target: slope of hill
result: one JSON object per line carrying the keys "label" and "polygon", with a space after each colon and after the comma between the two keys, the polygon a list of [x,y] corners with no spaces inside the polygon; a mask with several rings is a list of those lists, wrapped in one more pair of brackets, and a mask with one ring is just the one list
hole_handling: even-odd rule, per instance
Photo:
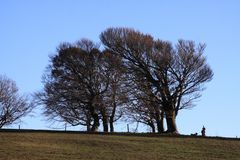
{"label": "slope of hill", "polygon": [[240,160],[240,140],[228,139],[205,138],[191,137],[176,137],[160,136],[148,137],[133,135],[129,136],[97,134],[83,134],[71,132],[32,132],[28,131],[22,132],[15,132],[5,131],[0,133],[0,160],[82,160],[100,160],[98,159],[107,160],[149,160],[147,159],[156,160],[160,159],[163,160],[174,160],[178,159],[185,160]]}

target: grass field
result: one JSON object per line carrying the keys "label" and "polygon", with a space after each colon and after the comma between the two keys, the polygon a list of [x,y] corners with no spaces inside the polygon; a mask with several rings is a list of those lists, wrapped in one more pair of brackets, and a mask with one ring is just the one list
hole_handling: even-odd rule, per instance
{"label": "grass field", "polygon": [[130,136],[116,135],[86,134],[72,133],[58,133],[36,132],[0,132],[0,160],[100,160],[98,159],[107,160],[177,160],[175,159],[184,160],[240,160],[240,140],[216,139],[212,138],[182,137],[168,137],[164,136],[154,137]]}

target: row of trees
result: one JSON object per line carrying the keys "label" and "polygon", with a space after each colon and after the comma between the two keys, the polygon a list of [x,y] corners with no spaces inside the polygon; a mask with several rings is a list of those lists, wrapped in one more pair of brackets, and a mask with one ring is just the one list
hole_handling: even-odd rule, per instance
{"label": "row of trees", "polygon": [[[152,131],[161,133],[165,132],[178,133],[176,123],[176,118],[180,110],[193,107],[195,100],[200,97],[201,92],[204,88],[204,83],[212,79],[213,73],[206,60],[203,54],[205,47],[204,43],[196,45],[193,41],[187,41],[181,40],[174,46],[169,42],[160,40],[156,40],[150,35],[139,32],[133,29],[125,28],[110,28],[101,33],[100,37],[103,47],[89,40],[83,39],[74,44],[66,43],[61,44],[57,49],[57,53],[50,57],[50,63],[43,77],[44,89],[35,94],[35,103],[44,107],[44,113],[50,120],[66,122],[74,126],[79,125],[86,126],[87,131],[97,131],[101,122],[103,127],[103,132],[114,131],[114,122],[120,119],[127,121],[133,121],[142,123],[151,127]],[[164,120],[166,120],[167,128],[164,128]]]}
{"label": "row of trees", "polygon": [[166,132],[177,133],[176,118],[178,114],[179,110],[192,107],[195,99],[199,98],[204,84],[212,79],[213,74],[203,55],[205,44],[194,45],[196,44],[192,41],[179,40],[175,47],[169,42],[160,40],[156,40],[150,35],[144,34],[129,28],[110,28],[101,33],[100,38],[104,47],[101,51],[98,45],[89,40],[83,39],[74,44],[64,43],[59,46],[57,50],[57,54],[51,57],[51,62],[44,77],[44,90],[36,94],[39,101],[45,108],[44,114],[51,119],[67,122],[73,125],[86,125],[88,131],[97,131],[101,121],[104,132],[108,132],[110,127],[110,132],[114,131],[114,122],[122,117],[126,120],[132,120],[143,123],[151,127],[153,132],[157,130],[160,134],[165,131],[164,126],[164,119],[166,119],[167,128]]}

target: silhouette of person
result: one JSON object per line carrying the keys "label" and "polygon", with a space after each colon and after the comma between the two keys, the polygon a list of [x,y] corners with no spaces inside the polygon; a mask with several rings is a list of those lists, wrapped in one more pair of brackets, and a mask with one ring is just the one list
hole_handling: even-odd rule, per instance
{"label": "silhouette of person", "polygon": [[206,129],[203,125],[203,127],[201,131],[202,136],[205,137],[206,135]]}

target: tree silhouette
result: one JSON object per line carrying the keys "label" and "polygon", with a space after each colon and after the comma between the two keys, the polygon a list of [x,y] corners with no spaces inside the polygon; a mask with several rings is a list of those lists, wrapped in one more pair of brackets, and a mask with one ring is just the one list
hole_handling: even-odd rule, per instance
{"label": "tree silhouette", "polygon": [[144,84],[149,84],[151,92],[155,95],[159,102],[158,107],[163,111],[166,118],[168,128],[167,132],[178,133],[176,123],[176,117],[179,110],[186,108],[192,107],[194,100],[200,97],[200,93],[203,89],[203,84],[211,80],[213,75],[211,68],[209,67],[203,54],[205,46],[204,44],[195,45],[194,41],[189,41],[179,40],[178,44],[174,48],[170,42],[158,40],[154,40],[151,35],[144,34],[129,28],[109,28],[101,34],[100,38],[103,44],[112,52],[122,57],[125,65],[132,74],[132,76],[136,82]]}
{"label": "tree silhouette", "polygon": [[64,121],[74,126],[77,125],[82,125],[87,126],[87,131],[97,131],[100,124],[100,120],[102,120],[104,132],[108,132],[108,125],[111,124],[111,131],[113,131],[113,122],[120,118],[121,114],[116,117],[115,116],[118,112],[117,107],[121,99],[118,93],[121,71],[116,69],[118,64],[120,63],[119,60],[115,59],[114,55],[110,54],[106,51],[102,52],[98,49],[98,45],[89,40],[83,39],[74,44],[63,43],[57,50],[57,54],[51,57],[51,62],[44,77],[44,90],[36,94],[39,103],[44,105],[45,110],[44,114],[52,120]]}
{"label": "tree silhouette", "polygon": [[22,117],[26,115],[26,114],[30,112],[33,106],[25,96],[20,96],[18,92],[18,89],[14,81],[4,76],[0,76],[0,128],[2,128],[4,126],[10,125],[17,121]]}

